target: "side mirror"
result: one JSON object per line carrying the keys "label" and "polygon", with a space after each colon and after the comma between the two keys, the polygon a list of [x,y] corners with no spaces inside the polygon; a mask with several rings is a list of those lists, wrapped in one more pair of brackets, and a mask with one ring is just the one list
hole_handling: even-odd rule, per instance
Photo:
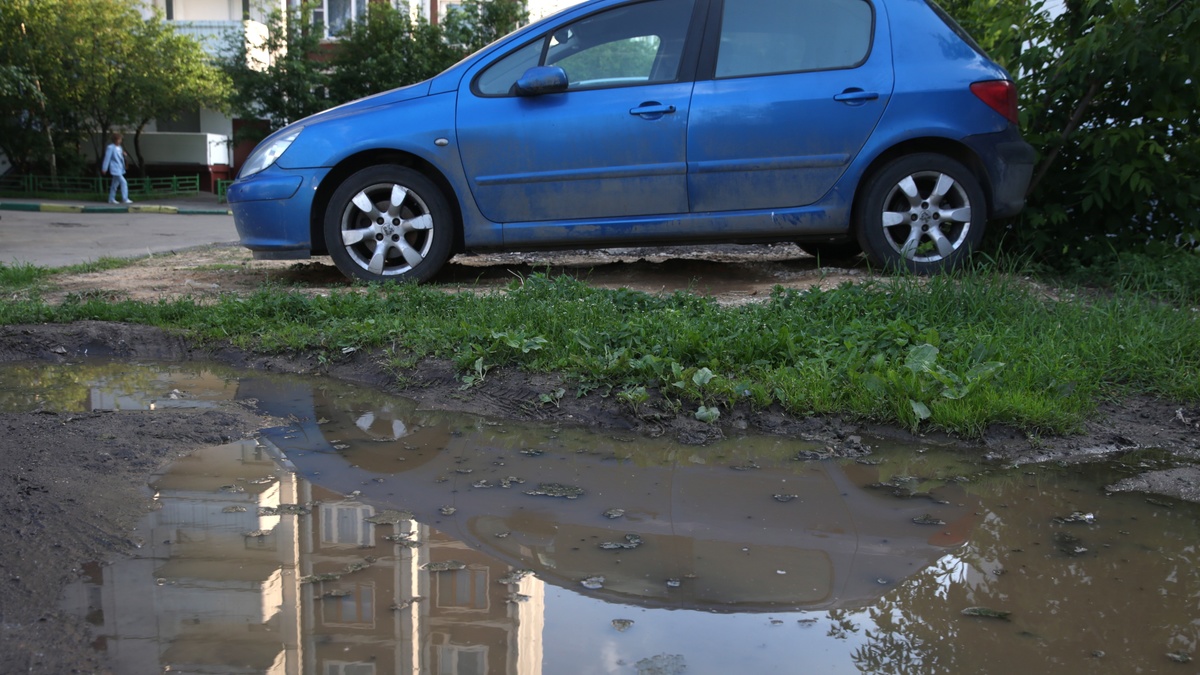
{"label": "side mirror", "polygon": [[565,92],[568,87],[568,78],[564,70],[557,66],[539,66],[528,69],[513,86],[513,93],[519,96],[535,96],[539,95]]}

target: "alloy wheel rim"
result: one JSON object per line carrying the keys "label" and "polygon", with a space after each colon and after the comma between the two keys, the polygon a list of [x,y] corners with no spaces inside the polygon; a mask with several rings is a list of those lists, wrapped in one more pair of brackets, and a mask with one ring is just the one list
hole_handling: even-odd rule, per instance
{"label": "alloy wheel rim", "polygon": [[404,274],[420,264],[429,253],[434,240],[433,219],[427,205],[416,193],[401,185],[389,182],[370,185],[359,192],[345,205],[340,224],[342,243],[348,256],[361,268],[372,274],[383,276],[395,276]]}
{"label": "alloy wheel rim", "polygon": [[972,206],[966,190],[961,183],[946,173],[935,171],[921,171],[906,176],[895,184],[884,199],[882,217],[882,229],[889,246],[905,260],[920,263],[934,263],[944,260],[959,250],[967,240],[971,227]]}

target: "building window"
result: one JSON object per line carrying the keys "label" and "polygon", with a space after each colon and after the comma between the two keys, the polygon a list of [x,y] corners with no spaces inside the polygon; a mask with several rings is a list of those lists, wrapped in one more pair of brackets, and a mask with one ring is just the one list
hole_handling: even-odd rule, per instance
{"label": "building window", "polygon": [[467,569],[437,573],[436,577],[437,583],[436,606],[443,608],[454,608],[478,610],[487,610],[489,606],[488,591],[488,569]]}
{"label": "building window", "polygon": [[[370,4],[380,0],[322,0],[313,8],[312,19],[313,23],[323,24],[325,39],[335,38],[346,29],[350,23],[364,19]],[[400,7],[403,0],[392,0],[388,3],[393,7]]]}
{"label": "building window", "polygon": [[321,542],[324,547],[352,546],[356,547],[369,546],[374,543],[374,525],[364,521],[375,514],[372,506],[349,504],[322,505],[321,516]]}
{"label": "building window", "polygon": [[446,644],[448,645],[438,645],[438,675],[487,675],[487,646],[463,646]]}
{"label": "building window", "polygon": [[325,675],[375,675],[376,671],[374,663],[351,662],[331,661],[325,662]]}
{"label": "building window", "polygon": [[375,589],[373,583],[359,583],[350,585],[338,581],[337,585],[324,587],[339,590],[346,594],[320,600],[323,625],[333,625],[363,627],[369,627],[375,625]]}

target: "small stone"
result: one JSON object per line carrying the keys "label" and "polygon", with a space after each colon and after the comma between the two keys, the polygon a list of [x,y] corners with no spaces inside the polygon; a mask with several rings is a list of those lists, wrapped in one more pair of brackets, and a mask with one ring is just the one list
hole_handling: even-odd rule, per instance
{"label": "small stone", "polygon": [[944,520],[935,517],[927,513],[912,519],[913,523],[921,525],[931,525],[940,526],[946,524]]}
{"label": "small stone", "polygon": [[990,609],[990,608],[975,606],[977,607],[969,607],[961,611],[961,615],[968,616],[999,619],[1007,621],[1012,614],[1006,611]]}

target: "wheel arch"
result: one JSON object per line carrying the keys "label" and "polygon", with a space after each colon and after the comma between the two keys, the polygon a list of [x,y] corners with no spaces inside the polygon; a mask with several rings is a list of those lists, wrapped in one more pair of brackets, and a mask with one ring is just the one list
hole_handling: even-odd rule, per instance
{"label": "wheel arch", "polygon": [[344,159],[333,167],[320,183],[313,200],[309,222],[312,254],[321,255],[328,253],[324,235],[324,218],[331,197],[344,180],[358,171],[371,166],[382,165],[405,166],[421,173],[434,182],[445,198],[454,218],[454,240],[452,246],[452,254],[463,250],[463,218],[457,196],[450,182],[434,165],[414,154],[394,149],[376,149],[358,153]]}
{"label": "wheel arch", "polygon": [[994,210],[992,186],[989,174],[979,156],[967,145],[947,138],[935,137],[923,137],[906,140],[891,147],[874,158],[861,174],[851,207],[851,223],[855,222],[862,204],[863,191],[862,186],[868,183],[873,176],[892,161],[904,156],[920,153],[933,153],[940,154],[955,160],[967,167],[979,183],[983,192],[989,219]]}

